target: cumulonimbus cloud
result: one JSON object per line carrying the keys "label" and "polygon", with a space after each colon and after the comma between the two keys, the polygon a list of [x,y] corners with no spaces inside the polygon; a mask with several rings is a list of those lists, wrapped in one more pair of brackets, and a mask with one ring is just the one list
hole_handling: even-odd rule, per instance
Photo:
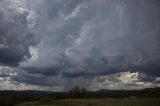
{"label": "cumulonimbus cloud", "polygon": [[[17,72],[18,76],[12,79],[28,83],[32,83],[31,78],[35,78],[34,84],[44,85],[36,81],[36,77],[39,81],[40,78],[47,77],[46,79],[59,76],[63,78],[93,77],[129,71],[134,73],[139,71],[139,80],[155,80],[155,78],[160,76],[160,56],[159,58],[160,50],[160,16],[159,12],[160,8],[160,2],[157,0],[130,0],[126,1],[120,0],[103,0],[99,1],[89,0],[88,1],[84,0],[34,0],[22,0],[16,3],[21,6],[14,5],[15,0],[11,0],[12,2],[2,0],[0,6],[0,59],[0,64],[4,64],[10,66],[16,66],[17,70],[22,70]],[[143,75],[151,77],[147,79]],[[28,80],[26,76],[31,77]],[[47,85],[46,81],[43,82]],[[51,86],[51,83],[47,84]]]}
{"label": "cumulonimbus cloud", "polygon": [[18,5],[14,2],[9,0],[4,0],[0,1],[0,64],[5,65],[16,66],[27,57],[30,58],[31,56],[29,50],[29,46],[35,44],[34,34],[29,30],[28,25],[27,17],[29,13],[24,9]]}
{"label": "cumulonimbus cloud", "polygon": [[39,50],[39,57],[35,63],[26,63],[21,66],[30,73],[39,73],[49,75],[54,75],[61,74],[65,76],[73,76],[105,74],[114,73],[123,71],[127,70],[140,71],[150,73],[155,73],[159,75],[159,59],[160,48],[159,35],[160,34],[159,27],[159,21],[160,17],[159,12],[159,2],[155,0],[153,2],[140,0],[132,1],[114,1],[109,0],[105,1],[77,1],[77,2],[70,0],[66,4],[64,0],[60,1],[42,1],[35,7],[37,8],[33,7],[39,14],[40,21],[39,21],[37,29],[40,36],[43,40],[35,47]]}

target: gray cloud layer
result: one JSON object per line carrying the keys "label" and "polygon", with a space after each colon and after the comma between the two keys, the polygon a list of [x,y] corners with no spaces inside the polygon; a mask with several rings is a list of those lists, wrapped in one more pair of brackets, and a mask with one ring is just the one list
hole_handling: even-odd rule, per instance
{"label": "gray cloud layer", "polygon": [[[69,79],[81,77],[91,77],[91,79],[87,79],[89,82],[98,76],[130,71],[131,72],[140,72],[138,78],[144,81],[155,81],[160,75],[160,56],[159,58],[160,50],[160,2],[157,0],[102,0],[67,0],[69,1],[61,0],[36,0],[34,3],[33,0],[24,0],[17,2],[18,6],[16,5],[14,0],[12,2],[2,0],[0,4],[0,64],[7,66],[16,66],[15,70],[17,70],[18,76],[14,76],[14,80],[21,82],[30,83],[40,85],[46,85],[50,86],[53,82],[48,81],[49,79],[58,81],[63,79],[64,85]],[[52,84],[54,85],[61,86],[60,84]],[[43,81],[39,82],[40,79],[44,79]],[[59,76],[62,78],[57,78]]]}

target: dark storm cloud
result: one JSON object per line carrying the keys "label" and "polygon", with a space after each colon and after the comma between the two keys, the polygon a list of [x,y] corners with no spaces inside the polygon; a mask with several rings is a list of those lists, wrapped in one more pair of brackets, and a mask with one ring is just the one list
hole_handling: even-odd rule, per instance
{"label": "dark storm cloud", "polygon": [[26,57],[30,58],[31,56],[29,52],[29,46],[34,44],[34,35],[28,30],[28,26],[27,17],[29,13],[21,8],[21,7],[16,6],[14,3],[8,0],[4,0],[6,1],[0,1],[0,63],[1,65],[12,66],[17,66],[19,63],[20,62],[26,58],[24,57]]}
{"label": "dark storm cloud", "polygon": [[[18,74],[10,78],[13,80],[22,83],[27,83],[37,85],[45,85],[49,86],[53,85],[58,86],[62,86],[68,89],[74,85],[80,80],[79,84],[85,87],[91,83],[95,78],[104,75],[109,77],[106,78],[112,82],[120,82],[120,86],[123,85],[120,78],[117,73],[126,74],[125,72],[131,71],[125,75],[120,75],[124,77],[128,77],[127,75],[137,72],[139,72],[138,78],[139,80],[132,83],[126,83],[130,86],[138,86],[138,81],[146,82],[154,82],[160,75],[160,56],[159,58],[160,50],[160,4],[159,0],[66,0],[20,0],[22,1],[14,0],[0,0],[0,65],[10,66],[14,66],[14,71]],[[2,72],[2,76],[9,75]],[[67,88],[68,83],[71,86]],[[113,73],[114,79],[111,78]],[[61,84],[56,83],[61,81]],[[82,84],[86,81],[86,84]]]}
{"label": "dark storm cloud", "polygon": [[150,76],[146,75],[148,74],[140,73],[138,76],[139,79],[144,82],[151,82],[155,81],[157,77],[155,76],[148,75]]}
{"label": "dark storm cloud", "polygon": [[26,70],[26,72],[31,73],[37,73],[47,75],[57,75],[59,74],[63,76],[71,77],[107,74],[115,73],[129,70],[133,72],[137,72],[137,71],[151,75],[154,74],[159,77],[160,73],[160,60],[159,56],[160,52],[160,40],[159,42],[160,34],[160,12],[159,14],[160,6],[160,2],[157,0],[149,1],[151,0],[130,0],[126,1],[118,0],[84,1],[83,0],[77,1],[72,0],[66,1],[62,0],[58,1],[56,0],[40,1],[37,6],[36,3],[31,4],[30,1],[24,3],[27,8],[32,9],[38,14],[40,19],[38,23],[38,27],[36,28],[36,32],[42,40],[36,47],[39,53],[39,56],[36,62],[27,62],[21,65],[21,68]]}
{"label": "dark storm cloud", "polygon": [[48,76],[44,76],[37,74],[30,74],[24,73],[21,69],[21,73],[20,71],[18,76],[14,76],[13,75],[12,80],[18,81],[20,83],[27,83],[35,85],[38,85],[49,86],[56,85],[54,86],[58,85],[58,81],[57,83],[56,80],[53,82],[52,78]]}

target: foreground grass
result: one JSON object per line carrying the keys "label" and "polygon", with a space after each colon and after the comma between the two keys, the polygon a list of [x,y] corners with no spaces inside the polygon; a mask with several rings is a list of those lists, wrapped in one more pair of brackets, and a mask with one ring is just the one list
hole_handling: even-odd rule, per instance
{"label": "foreground grass", "polygon": [[17,106],[160,106],[160,99],[152,99],[146,98],[148,99],[68,99],[58,100],[54,100],[50,102],[43,103],[39,102],[29,102],[20,104]]}

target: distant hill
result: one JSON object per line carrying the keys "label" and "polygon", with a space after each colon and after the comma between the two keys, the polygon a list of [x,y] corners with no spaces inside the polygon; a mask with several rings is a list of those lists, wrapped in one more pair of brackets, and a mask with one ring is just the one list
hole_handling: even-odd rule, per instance
{"label": "distant hill", "polygon": [[45,94],[54,93],[51,91],[47,91],[33,90],[19,90],[21,91],[17,90],[0,90],[0,92],[6,92],[10,93],[11,92],[20,93],[24,92],[22,93],[28,93],[29,92],[33,94],[33,93],[36,94]]}
{"label": "distant hill", "polygon": [[116,90],[102,89],[95,91],[98,92],[107,92],[105,93],[110,92],[123,92],[136,91],[154,91],[152,92],[156,91],[160,91],[160,87],[156,87],[154,88],[147,88],[140,90]]}
{"label": "distant hill", "polygon": [[149,91],[160,91],[160,87],[156,87],[154,88],[148,88],[142,90]]}
{"label": "distant hill", "polygon": [[[0,95],[1,93],[5,93],[9,94],[7,93],[11,94],[9,93],[14,94],[19,94],[34,95],[44,95],[53,94],[62,93],[66,93],[64,92],[57,92],[47,91],[33,90],[23,90],[19,91],[13,90],[0,90]],[[105,93],[109,92],[107,93],[121,92],[137,91],[147,91],[160,92],[160,87],[157,87],[153,88],[147,88],[140,90],[116,90],[102,89],[101,89],[94,92],[100,93],[103,92],[101,93]]]}

